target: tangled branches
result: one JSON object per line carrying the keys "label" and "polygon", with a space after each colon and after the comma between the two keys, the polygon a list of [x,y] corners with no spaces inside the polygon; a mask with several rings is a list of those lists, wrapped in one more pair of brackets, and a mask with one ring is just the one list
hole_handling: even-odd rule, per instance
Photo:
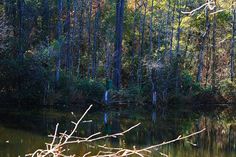
{"label": "tangled branches", "polygon": [[217,6],[216,1],[214,0],[207,0],[207,2],[203,4],[197,8],[196,8],[191,11],[180,11],[184,14],[187,14],[191,16],[193,15],[198,11],[204,8],[204,10],[209,9],[210,11],[214,11],[209,14],[211,15],[216,14],[220,12],[222,12],[228,10],[232,10],[230,9],[235,8],[236,4],[236,2],[233,2],[231,6],[230,7],[226,9],[227,8],[216,10],[215,10]]}
{"label": "tangled branches", "polygon": [[[49,135],[52,139],[52,143],[46,143],[46,149],[39,149],[34,152],[30,154],[25,155],[31,157],[73,157],[77,156],[75,154],[71,155],[66,155],[67,151],[66,147],[70,144],[84,144],[93,142],[109,138],[116,138],[122,136],[126,133],[139,126],[141,124],[139,123],[122,132],[109,135],[101,135],[101,132],[98,132],[89,136],[84,138],[82,137],[78,137],[74,135],[77,130],[79,125],[92,106],[92,104],[84,113],[81,117],[77,122],[73,122],[71,123],[75,125],[74,126],[71,132],[66,131],[62,133],[58,133],[58,130],[59,124],[56,125],[56,127],[55,131],[53,135]],[[129,156],[134,155],[142,157],[151,153],[150,149],[158,148],[162,146],[194,136],[203,132],[205,129],[201,130],[201,131],[191,134],[187,136],[179,136],[178,138],[159,144],[151,146],[141,149],[136,149],[135,147],[132,149],[119,148],[115,148],[99,145],[98,146],[100,150],[96,155],[92,155],[91,152],[88,152],[83,155],[83,157],[89,156],[94,157],[125,157]]]}

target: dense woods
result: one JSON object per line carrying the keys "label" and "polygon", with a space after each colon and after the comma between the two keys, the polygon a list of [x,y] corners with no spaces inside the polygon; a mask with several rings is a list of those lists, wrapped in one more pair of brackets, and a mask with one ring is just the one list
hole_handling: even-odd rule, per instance
{"label": "dense woods", "polygon": [[0,2],[0,98],[2,103],[40,105],[52,105],[56,104],[63,105],[79,104],[93,102],[99,103],[106,102],[132,102],[140,104],[151,103],[155,104],[176,103],[230,103],[236,99],[235,61],[236,11],[236,4],[234,0],[225,1],[221,0],[196,0],[90,0],[60,0],[56,1],[48,0],[5,0]]}
{"label": "dense woods", "polygon": [[223,156],[232,157],[236,156],[236,64],[236,0],[0,0],[0,134],[0,156],[17,157],[28,155],[32,157],[71,156],[115,156],[160,156],[189,157],[190,153],[192,157],[219,157]]}

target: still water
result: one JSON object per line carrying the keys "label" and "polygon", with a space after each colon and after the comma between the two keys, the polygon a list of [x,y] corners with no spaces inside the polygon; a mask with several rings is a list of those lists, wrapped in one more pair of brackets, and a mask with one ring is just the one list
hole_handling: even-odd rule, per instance
{"label": "still water", "polygon": [[[160,143],[177,137],[180,135],[186,135],[206,127],[207,131],[193,138],[165,146],[156,150],[152,150],[153,152],[151,156],[161,156],[160,153],[164,153],[170,157],[236,157],[236,129],[222,120],[218,118],[196,115],[194,116],[186,111],[182,113],[167,113],[164,115],[154,110],[147,110],[143,108],[135,108],[123,108],[98,110],[91,110],[87,115],[84,120],[89,122],[81,123],[78,133],[80,137],[84,137],[100,131],[104,134],[110,134],[122,131],[140,122],[141,124],[139,127],[131,131],[124,136],[118,139],[111,139],[99,141],[99,144],[104,144],[116,147],[133,148],[133,146],[140,148]],[[71,114],[72,110],[60,111],[53,109],[32,110],[26,109],[0,109],[0,157],[21,157],[36,150],[36,149],[45,147],[45,142],[49,142],[51,140],[46,136],[53,133],[57,123],[60,123],[59,128],[61,132],[72,129],[71,121],[77,121],[83,112],[73,110],[74,115]],[[91,149],[91,145],[74,145],[70,147],[70,151],[77,154],[82,155],[87,151]],[[97,152],[96,148],[92,151]]]}

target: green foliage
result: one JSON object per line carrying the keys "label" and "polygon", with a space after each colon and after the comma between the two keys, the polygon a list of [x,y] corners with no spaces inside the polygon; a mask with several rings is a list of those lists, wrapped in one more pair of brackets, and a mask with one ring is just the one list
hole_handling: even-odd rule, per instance
{"label": "green foliage", "polygon": [[[89,1],[83,0],[83,6],[77,6],[77,12],[75,16],[74,1],[71,1],[70,22],[68,17],[67,2],[63,0],[61,23],[62,27],[61,34],[58,34],[59,23],[57,1],[48,1],[48,6],[43,4],[47,1],[33,0],[25,0],[22,6],[22,28],[19,28],[19,9],[15,0],[11,1],[4,1],[4,5],[0,4],[0,14],[1,18],[0,27],[0,71],[1,91],[8,99],[23,101],[51,104],[70,104],[90,100],[102,101],[105,89],[105,82],[106,70],[103,65],[107,62],[106,49],[110,50],[110,56],[109,79],[113,79],[111,73],[115,71],[114,64],[114,53],[116,14],[116,4],[114,0],[101,1],[101,16],[95,21],[97,7],[94,0],[92,8],[92,16],[90,17]],[[151,101],[152,83],[149,71],[152,67],[149,63],[153,64],[157,74],[155,81],[159,100],[164,101],[180,98],[184,100],[200,96],[215,95],[210,84],[211,80],[204,81],[197,83],[195,79],[197,72],[197,66],[200,62],[198,56],[202,46],[205,46],[203,59],[204,65],[202,78],[209,74],[209,80],[216,73],[216,83],[221,94],[228,99],[235,97],[235,83],[228,80],[225,73],[229,73],[226,63],[230,60],[228,53],[231,47],[230,42],[232,36],[232,13],[227,9],[231,7],[231,2],[219,1],[217,9],[223,8],[228,10],[215,14],[217,24],[215,32],[216,40],[216,56],[217,68],[212,72],[213,53],[212,49],[213,33],[212,26],[214,18],[211,10],[209,15],[210,31],[204,44],[202,38],[206,30],[206,18],[204,9],[200,9],[192,16],[181,14],[179,29],[178,11],[189,11],[194,9],[205,2],[203,0],[196,2],[184,1],[180,4],[173,0],[154,1],[153,13],[151,13],[151,0],[147,0],[146,17],[144,22],[144,5],[140,5],[137,1],[131,0],[126,2],[124,17],[122,48],[122,82],[123,88],[119,91],[111,90],[112,98],[117,99],[123,99],[133,102],[145,103]],[[96,64],[96,79],[91,79],[92,63]],[[19,47],[23,47],[24,56],[23,63],[19,59]],[[137,81],[140,62],[141,68],[142,82],[138,85]],[[71,36],[70,41],[67,35],[67,22],[69,22]],[[60,80],[56,83],[55,75],[56,70],[60,71]],[[59,57],[61,65],[59,69],[56,64]],[[72,63],[71,67],[67,65],[69,57]],[[152,40],[152,52],[150,52],[150,40]],[[169,55],[170,50],[174,54],[170,59]],[[179,42],[179,52],[175,50]],[[133,74],[134,80],[131,80],[131,70]],[[21,38],[19,31],[23,29]],[[77,67],[81,69],[77,74]],[[144,33],[141,29],[144,24]],[[178,42],[178,33],[181,37]],[[77,22],[73,20],[77,17]],[[135,3],[137,2],[135,11]]]}
{"label": "green foliage", "polygon": [[219,90],[222,95],[223,96],[228,99],[232,101],[235,101],[236,99],[236,85],[235,81],[231,81],[230,79],[226,79],[221,81],[220,80],[219,87],[218,86]]}
{"label": "green foliage", "polygon": [[90,98],[90,100],[95,99],[101,101],[101,100],[103,96],[103,94],[105,90],[105,84],[102,82],[96,80],[90,79],[79,79],[76,83],[76,87],[79,92],[82,93],[85,98],[89,100]]}
{"label": "green foliage", "polygon": [[24,102],[25,104],[29,103],[34,103],[38,101],[38,100],[42,100],[45,82],[46,82],[48,74],[46,69],[38,62],[34,60],[30,59],[29,60],[25,59],[23,63],[19,61],[13,60],[2,60],[0,61],[1,65],[0,68],[1,72],[0,83],[0,90],[2,94],[6,96],[6,99],[8,99],[14,102],[14,101],[19,102]]}

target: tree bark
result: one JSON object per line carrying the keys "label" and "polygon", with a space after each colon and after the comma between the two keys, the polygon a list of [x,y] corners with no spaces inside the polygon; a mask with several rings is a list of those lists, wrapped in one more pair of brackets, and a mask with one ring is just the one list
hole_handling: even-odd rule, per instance
{"label": "tree bark", "polygon": [[44,41],[47,41],[49,38],[50,32],[49,34],[50,29],[49,28],[50,24],[49,15],[49,4],[48,0],[43,0],[42,5],[43,10],[42,13],[42,29],[44,34],[43,35]]}
{"label": "tree bark", "polygon": [[176,82],[175,80],[176,96],[179,91],[179,83],[180,71],[179,64],[181,56],[180,51],[180,42],[181,26],[181,2],[180,4],[181,0],[177,0],[179,1],[177,2],[179,7],[178,8],[178,23],[176,39],[177,40],[176,51]]}
{"label": "tree bark", "polygon": [[138,70],[137,74],[138,72],[137,81],[139,86],[141,87],[142,81],[142,70],[143,72],[142,67],[143,66],[142,59],[143,52],[144,42],[144,37],[145,29],[146,21],[147,5],[147,0],[144,3],[142,0],[142,2],[144,6],[144,14],[142,18],[141,16],[140,23],[140,30],[139,34],[140,34],[142,35],[138,38],[140,38],[139,41],[140,39],[140,44],[138,52]]}
{"label": "tree bark", "polygon": [[70,0],[67,0],[67,12],[66,25],[65,23],[67,33],[66,36],[66,49],[67,47],[66,52],[66,68],[67,72],[71,72],[72,68],[71,70],[72,66],[72,61],[71,46],[71,25],[70,27],[71,22],[70,7],[71,9],[70,4]]}
{"label": "tree bark", "polygon": [[114,68],[113,81],[114,87],[118,90],[120,89],[121,85],[121,62],[122,44],[123,26],[124,7],[124,0],[117,0],[116,7],[116,37],[115,46],[114,63]]}
{"label": "tree bark", "polygon": [[231,81],[233,81],[235,76],[234,67],[235,51],[235,43],[236,27],[236,10],[234,7],[233,12],[233,24],[232,33],[231,46],[231,50],[230,54],[231,58],[230,61],[231,59],[230,63],[230,67]]}
{"label": "tree bark", "polygon": [[19,19],[18,26],[19,27],[18,34],[19,32],[18,39],[18,57],[22,63],[24,58],[23,42],[23,6],[24,0],[19,0],[17,1],[18,15],[18,21]]}
{"label": "tree bark", "polygon": [[57,31],[57,36],[58,44],[59,48],[56,61],[56,82],[58,85],[58,82],[60,78],[61,60],[62,48],[62,46],[61,48],[62,44],[62,38],[61,40],[62,29],[62,14],[63,6],[63,2],[62,0],[58,0],[58,16]]}
{"label": "tree bark", "polygon": [[171,30],[170,43],[169,58],[170,62],[172,62],[173,54],[173,45],[174,31],[175,16],[175,12],[176,2],[174,2],[174,6],[172,14],[171,24],[172,26]]}
{"label": "tree bark", "polygon": [[98,51],[97,53],[98,49],[98,38],[99,30],[100,14],[100,0],[97,0],[96,2],[97,6],[98,4],[96,13],[95,17],[94,28],[94,34],[93,47],[92,62],[92,78],[96,78],[97,73],[98,61],[97,55]]}
{"label": "tree bark", "polygon": [[136,31],[136,25],[137,21],[136,23],[137,19],[136,17],[137,9],[137,0],[135,0],[135,9],[134,7],[135,12],[134,12],[133,27],[132,25],[133,31],[132,43],[131,58],[131,71],[130,78],[130,82],[133,83],[135,79],[135,73],[134,75],[135,71],[135,64],[134,66],[135,62],[135,58],[136,42],[137,42],[136,39],[136,33],[135,35]]}
{"label": "tree bark", "polygon": [[206,44],[206,40],[208,37],[210,29],[209,16],[209,11],[210,10],[206,9],[206,24],[205,22],[206,31],[202,37],[201,47],[200,50],[199,59],[198,70],[197,75],[197,79],[196,81],[200,83],[201,83],[202,77],[202,72],[204,64],[204,55],[205,49],[207,42]]}
{"label": "tree bark", "polygon": [[[214,92],[216,89],[216,30],[217,18],[215,13],[214,15],[213,22],[213,26],[212,30],[213,29],[212,44],[212,88]],[[214,12],[216,12],[216,8],[215,7]]]}

